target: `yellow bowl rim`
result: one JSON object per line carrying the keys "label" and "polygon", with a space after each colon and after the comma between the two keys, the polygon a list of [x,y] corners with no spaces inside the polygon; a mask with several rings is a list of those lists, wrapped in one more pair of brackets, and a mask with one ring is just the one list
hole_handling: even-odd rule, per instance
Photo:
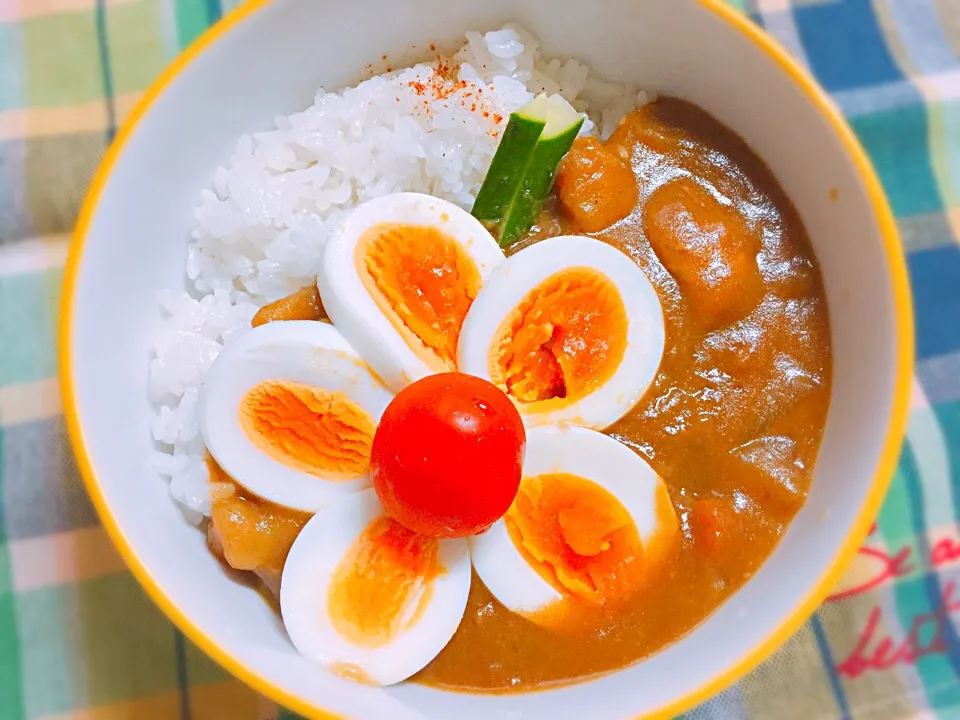
{"label": "yellow bowl rim", "polygon": [[[906,264],[894,217],[870,160],[839,110],[813,77],[769,34],[722,0],[697,0],[701,5],[750,40],[789,76],[825,118],[850,156],[865,185],[882,234],[895,305],[896,326],[899,343],[892,412],[878,469],[867,497],[844,544],[812,589],[771,634],[735,663],[698,688],[642,717],[673,717],[713,697],[750,671],[794,634],[833,589],[863,541],[878,512],[896,467],[908,417],[914,360],[913,312]],[[58,329],[58,361],[61,395],[68,434],[85,487],[113,544],[148,595],[186,636],[225,669],[257,691],[302,716],[316,720],[343,720],[305,699],[271,683],[218,646],[166,594],[154,580],[113,517],[103,495],[85,444],[74,392],[71,344],[74,295],[86,238],[101,195],[113,167],[139,123],[166,87],[199,55],[244,20],[269,4],[273,0],[245,0],[202,34],[160,74],[132,110],[96,171],[82,205],[65,265]]]}

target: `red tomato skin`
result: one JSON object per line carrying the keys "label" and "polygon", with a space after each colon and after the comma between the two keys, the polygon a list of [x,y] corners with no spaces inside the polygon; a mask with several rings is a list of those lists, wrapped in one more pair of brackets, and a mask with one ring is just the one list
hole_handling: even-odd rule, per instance
{"label": "red tomato skin", "polygon": [[520,483],[525,449],[525,431],[518,411],[508,397],[497,387],[483,379],[459,373],[444,373],[425,377],[402,390],[388,406],[381,419],[373,442],[371,464],[373,485],[388,515],[415,532],[435,537],[465,537],[487,530],[512,504]]}

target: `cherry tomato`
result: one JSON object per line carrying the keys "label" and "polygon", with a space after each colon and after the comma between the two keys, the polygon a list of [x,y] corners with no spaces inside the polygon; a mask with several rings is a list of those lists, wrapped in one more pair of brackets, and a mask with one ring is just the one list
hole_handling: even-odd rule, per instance
{"label": "cherry tomato", "polygon": [[505,513],[513,501],[520,483],[525,447],[525,433],[519,413],[508,397],[494,385],[476,377],[455,372],[429,376],[413,383],[398,394],[384,412],[374,437],[371,462],[373,484],[388,514],[411,530],[434,537],[464,537],[484,531]]}

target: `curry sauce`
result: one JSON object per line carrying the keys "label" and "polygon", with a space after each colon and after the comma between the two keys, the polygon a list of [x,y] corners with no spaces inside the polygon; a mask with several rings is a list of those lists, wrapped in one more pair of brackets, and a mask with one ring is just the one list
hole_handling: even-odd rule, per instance
{"label": "curry sauce", "polygon": [[[681,523],[682,543],[673,571],[626,607],[579,614],[579,625],[548,630],[504,609],[474,574],[467,612],[459,630],[444,651],[415,678],[422,683],[450,688],[513,692],[614,670],[651,654],[688,632],[745,582],[771,552],[785,528],[805,499],[825,421],[830,394],[831,356],[827,308],[815,259],[799,215],[768,169],[737,136],[695,105],[664,97],[629,114],[608,142],[578,141],[560,168],[557,197],[527,239],[510,249],[512,253],[543,238],[564,233],[591,234],[621,249],[642,267],[658,291],[666,321],[666,348],[657,376],[641,403],[606,432],[639,452],[664,479]],[[622,189],[625,166],[636,189]]]}

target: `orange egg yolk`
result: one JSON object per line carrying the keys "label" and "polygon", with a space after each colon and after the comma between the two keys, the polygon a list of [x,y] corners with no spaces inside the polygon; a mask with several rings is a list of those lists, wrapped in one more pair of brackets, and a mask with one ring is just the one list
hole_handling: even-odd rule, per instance
{"label": "orange egg yolk", "polygon": [[239,413],[241,426],[252,443],[263,452],[285,465],[332,480],[351,480],[364,475],[369,469],[371,451],[376,425],[370,415],[342,393],[332,393],[316,387],[289,381],[266,381],[257,385],[246,394],[241,402]]}
{"label": "orange egg yolk", "polygon": [[663,535],[675,536],[677,532],[676,518],[665,488],[658,489],[657,514],[659,529],[645,548],[633,519],[620,501],[600,485],[577,475],[558,473],[524,478],[513,505],[504,517],[509,535],[529,564],[558,591],[593,606],[626,601],[660,565],[661,556],[671,545]]}
{"label": "orange egg yolk", "polygon": [[464,319],[482,284],[481,276],[473,260],[453,237],[432,226],[390,223],[385,223],[368,230],[357,243],[356,264],[363,284],[380,309],[405,341],[430,368],[438,372],[455,369],[457,344]]}
{"label": "orange egg yolk", "polygon": [[550,401],[551,405],[567,405],[585,396],[610,379],[622,361],[627,345],[628,317],[620,292],[609,278],[593,269],[580,267],[564,270],[548,278],[527,294],[499,329],[491,348],[490,369],[492,381],[522,403]]}
{"label": "orange egg yolk", "polygon": [[328,595],[328,610],[334,630],[354,645],[373,648],[389,643],[398,634],[415,624],[431,598],[433,581],[442,571],[437,540],[412,532],[387,516],[381,516],[369,524],[339,562],[333,574]]}

